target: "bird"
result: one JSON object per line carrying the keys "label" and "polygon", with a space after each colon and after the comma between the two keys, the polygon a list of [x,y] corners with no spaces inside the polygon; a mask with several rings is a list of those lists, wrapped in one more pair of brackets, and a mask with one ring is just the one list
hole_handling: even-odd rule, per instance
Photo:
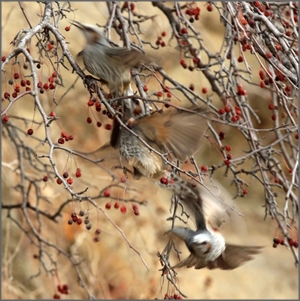
{"label": "bird", "polygon": [[[171,158],[184,161],[198,150],[200,146],[200,139],[205,129],[206,121],[203,115],[205,115],[204,110],[199,108],[190,108],[190,111],[203,112],[202,116],[175,109],[167,110],[161,114],[153,111],[149,115],[141,114],[137,116],[133,113],[138,106],[132,98],[123,99],[121,105],[123,113],[120,118],[123,123],[133,132],[140,137],[138,138],[121,125],[118,118],[114,118],[112,131],[110,141],[90,154],[96,154],[99,156],[104,156],[108,159],[118,155],[124,165],[128,163],[132,167],[135,178],[139,178],[143,176],[154,178],[160,177],[164,172],[166,166],[162,157],[145,145],[139,138],[142,139],[157,152],[162,152]],[[117,96],[122,95],[128,96],[133,94],[130,82],[131,78],[130,70],[143,64],[153,62],[152,58],[136,49],[132,48],[113,47],[105,37],[103,31],[96,26],[81,23],[76,20],[71,23],[82,31],[86,39],[86,46],[78,55],[83,57],[83,61],[86,68],[90,73],[99,78],[106,83],[111,93]]]}
{"label": "bird", "polygon": [[151,63],[152,59],[140,51],[134,48],[129,49],[125,47],[121,47],[111,46],[109,42],[106,38],[103,31],[95,25],[86,24],[73,20],[72,24],[82,31],[86,40],[86,44],[84,49],[78,53],[78,57],[82,56],[84,65],[88,72],[99,78],[107,85],[110,90],[110,93],[115,96],[127,95],[132,95],[131,80],[131,76],[130,69],[141,66],[144,63]]}
{"label": "bird", "polygon": [[[121,119],[128,128],[123,127],[115,117],[114,121],[110,141],[92,153],[97,154],[95,156],[109,159],[117,157],[125,167],[133,168],[132,173],[137,180],[142,176],[150,178],[157,179],[163,176],[167,168],[165,161],[157,152],[164,155],[170,160],[178,160],[182,162],[186,161],[188,157],[193,155],[202,145],[201,139],[207,127],[205,115],[206,109],[193,106],[186,111],[175,108],[169,108],[162,112],[156,111],[148,115],[135,117],[130,110],[127,114],[128,108],[124,107],[125,113]],[[141,140],[147,143],[152,149],[145,145]]]}
{"label": "bird", "polygon": [[[194,215],[196,227],[195,231],[186,227],[175,227],[168,231],[176,237],[184,241],[190,253],[188,257],[174,265],[172,268],[179,268],[183,267],[199,269],[205,268],[212,269],[232,270],[237,268],[244,264],[248,261],[253,259],[253,256],[261,252],[262,246],[244,246],[227,243],[218,228],[224,222],[224,218],[228,218],[228,213],[217,198],[213,196],[204,188],[199,185],[194,185],[194,183],[186,182],[184,191],[178,193],[179,199]],[[218,227],[214,227],[215,223]]]}

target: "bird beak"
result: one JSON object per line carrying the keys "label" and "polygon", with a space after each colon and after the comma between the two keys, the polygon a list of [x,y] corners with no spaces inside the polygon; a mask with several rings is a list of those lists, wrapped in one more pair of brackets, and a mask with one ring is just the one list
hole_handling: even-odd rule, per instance
{"label": "bird beak", "polygon": [[81,23],[77,21],[73,20],[72,22],[71,20],[71,24],[80,29],[80,30],[84,30],[86,27]]}

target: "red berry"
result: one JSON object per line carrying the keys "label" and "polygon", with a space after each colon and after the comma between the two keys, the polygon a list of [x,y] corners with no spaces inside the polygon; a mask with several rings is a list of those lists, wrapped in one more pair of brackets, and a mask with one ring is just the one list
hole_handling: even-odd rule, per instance
{"label": "red berry", "polygon": [[294,241],[293,246],[296,248],[298,248],[298,241]]}
{"label": "red berry", "polygon": [[48,90],[49,86],[48,83],[45,83],[43,86],[44,91],[45,90]]}
{"label": "red berry", "polygon": [[10,93],[6,92],[4,94],[4,98],[7,99],[11,98],[10,97]]}
{"label": "red berry", "polygon": [[131,2],[130,5],[130,10],[133,11],[135,7],[134,3]]}
{"label": "red berry", "polygon": [[110,197],[111,194],[109,189],[106,189],[104,192],[104,196],[106,197]]}
{"label": "red berry", "polygon": [[268,107],[270,110],[274,110],[275,108],[275,107],[274,103],[269,103]]}
{"label": "red berry", "polygon": [[208,166],[207,165],[203,165],[202,167],[201,165],[201,171],[203,172],[207,172],[208,168]]}
{"label": "red berry", "polygon": [[222,132],[219,132],[219,139],[221,140],[225,139],[225,135],[226,136],[224,132],[220,131]]}
{"label": "red berry", "polygon": [[208,9],[206,10],[210,12],[214,9],[213,8],[211,4],[208,4],[206,8]]}
{"label": "red berry", "polygon": [[276,119],[276,115],[274,113],[271,117],[274,122]]}
{"label": "red berry", "polygon": [[60,144],[64,144],[65,141],[61,136],[58,140],[59,145]]}
{"label": "red berry", "polygon": [[248,194],[248,191],[245,189],[243,189],[243,193],[244,195]]}
{"label": "red berry", "polygon": [[53,299],[60,299],[60,295],[56,293],[53,295]]}
{"label": "red berry", "polygon": [[21,80],[21,82],[20,83],[22,87],[26,86],[26,81],[25,80]]}
{"label": "red berry", "polygon": [[73,184],[73,179],[71,177],[67,179],[68,184],[71,185]]}
{"label": "red berry", "polygon": [[194,85],[192,84],[190,84],[189,89],[193,91],[194,91]]}
{"label": "red berry", "polygon": [[70,26],[66,26],[65,29],[65,31],[69,31],[70,30]]}
{"label": "red berry", "polygon": [[138,209],[134,210],[134,215],[138,216],[140,214]]}
{"label": "red berry", "polygon": [[105,127],[106,130],[111,130],[112,129],[112,125],[110,124],[106,124]]}
{"label": "red berry", "polygon": [[68,178],[69,176],[68,172],[64,172],[63,175],[64,178]]}
{"label": "red berry", "polygon": [[92,100],[90,98],[87,104],[88,106],[92,106],[96,103]]}
{"label": "red berry", "polygon": [[40,88],[43,86],[42,82],[40,80],[37,84],[37,87]]}
{"label": "red berry", "polygon": [[234,122],[238,121],[238,116],[236,115],[234,115],[231,117],[231,121]]}
{"label": "red berry", "polygon": [[166,177],[162,177],[160,180],[161,184],[168,185],[169,182],[167,178]]}
{"label": "red berry", "polygon": [[92,119],[89,117],[87,117],[87,123],[90,123],[88,124],[92,123]]}
{"label": "red berry", "polygon": [[116,209],[118,209],[120,206],[119,202],[115,202],[114,207]]}
{"label": "red berry", "polygon": [[182,34],[186,34],[188,32],[186,28],[182,28],[181,31]]}
{"label": "red berry", "polygon": [[56,113],[53,111],[51,111],[49,115],[49,116],[54,117],[56,117]]}
{"label": "red berry", "polygon": [[105,206],[105,208],[109,210],[111,207],[111,203],[106,203]]}
{"label": "red berry", "polygon": [[224,160],[224,162],[228,167],[231,163],[230,160],[226,159],[228,160]]}
{"label": "red berry", "polygon": [[28,135],[32,135],[33,133],[33,129],[29,128],[31,129],[28,129],[27,133]]}
{"label": "red berry", "polygon": [[2,117],[2,123],[7,123],[9,120],[9,118],[5,113]]}
{"label": "red berry", "polygon": [[166,36],[166,32],[164,30],[161,34],[162,37],[165,37]]}
{"label": "red berry", "polygon": [[98,227],[95,231],[95,235],[100,235],[101,231]]}
{"label": "red berry", "polygon": [[227,113],[231,112],[231,107],[227,105],[224,107],[225,112],[227,112]]}
{"label": "red berry", "polygon": [[145,84],[143,88],[144,92],[147,92],[148,90],[148,88]]}
{"label": "red berry", "polygon": [[158,97],[160,97],[164,94],[160,91],[159,91],[156,93]]}
{"label": "red berry", "polygon": [[6,59],[6,56],[2,56],[2,61],[3,63]]}
{"label": "red berry", "polygon": [[205,88],[202,88],[202,93],[205,94],[207,93],[207,88],[203,87]]}
{"label": "red berry", "polygon": [[51,90],[55,89],[55,85],[52,83],[50,83],[49,88]]}
{"label": "red berry", "polygon": [[139,205],[133,204],[132,205],[132,209],[134,210],[138,210],[139,209],[138,206]]}
{"label": "red berry", "polygon": [[14,73],[14,79],[19,79],[19,74],[18,73]]}
{"label": "red berry", "polygon": [[227,154],[226,158],[229,160],[233,159],[232,158],[232,155],[231,154]]}
{"label": "red berry", "polygon": [[123,205],[120,207],[120,211],[124,214],[126,213],[127,209],[125,205]]}
{"label": "red berry", "polygon": [[75,174],[75,175],[77,178],[81,177],[81,171],[79,170],[77,170]]}
{"label": "red berry", "polygon": [[224,108],[219,108],[219,114],[222,115],[225,113],[225,112]]}
{"label": "red berry", "polygon": [[62,180],[59,178],[58,177],[56,181],[58,185],[61,185],[62,184]]}
{"label": "red berry", "polygon": [[44,182],[47,182],[48,180],[48,176],[44,176],[43,179]]}
{"label": "red berry", "polygon": [[97,112],[100,112],[101,110],[101,103],[97,102],[96,101],[95,108]]}
{"label": "red berry", "polygon": [[272,53],[268,52],[267,51],[266,56],[267,58],[271,58],[272,57]]}
{"label": "red berry", "polygon": [[243,56],[240,55],[238,58],[238,62],[243,62],[244,58],[243,60]]}
{"label": "red berry", "polygon": [[260,87],[263,88],[265,88],[265,84],[264,81],[261,81],[260,83]]}
{"label": "red berry", "polygon": [[81,218],[77,218],[76,222],[78,225],[82,224],[82,219]]}
{"label": "red berry", "polygon": [[48,50],[51,50],[53,47],[54,46],[50,43],[47,44]]}
{"label": "red berry", "polygon": [[198,64],[200,61],[200,59],[195,57],[193,59],[194,64]]}
{"label": "red berry", "polygon": [[263,71],[261,70],[259,73],[260,79],[263,80],[265,79],[265,75]]}
{"label": "red berry", "polygon": [[162,47],[166,47],[164,46],[166,45],[164,41],[161,41],[160,44]]}
{"label": "red berry", "polygon": [[276,50],[280,51],[281,49],[281,45],[280,44],[276,44],[275,46]]}

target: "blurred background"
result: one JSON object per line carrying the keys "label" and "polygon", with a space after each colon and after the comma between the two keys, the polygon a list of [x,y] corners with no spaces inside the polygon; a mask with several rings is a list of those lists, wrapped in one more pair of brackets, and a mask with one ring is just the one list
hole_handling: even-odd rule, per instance
{"label": "blurred background", "polygon": [[[157,252],[162,252],[168,239],[164,233],[172,224],[166,220],[170,215],[170,193],[146,179],[136,181],[128,179],[125,190],[111,188],[111,194],[116,197],[121,195],[146,202],[139,206],[140,216],[134,215],[128,203],[126,215],[114,208],[114,200],[110,210],[105,209],[106,199],[100,199],[95,201],[116,225],[121,229],[134,249],[138,251],[148,265],[149,271],[138,254],[127,244],[122,235],[103,213],[86,202],[70,202],[64,209],[60,217],[54,222],[28,210],[29,218],[38,230],[41,237],[82,261],[78,267],[90,293],[99,299],[162,299],[167,291],[170,295],[176,292],[161,275]],[[284,246],[273,247],[273,238],[276,233],[275,224],[269,217],[265,218],[264,191],[254,178],[246,178],[249,184],[247,196],[231,201],[245,217],[234,216],[223,228],[225,239],[232,243],[264,246],[263,252],[245,265],[233,271],[180,269],[176,285],[191,299],[298,299],[298,271],[290,250]],[[26,218],[20,209],[2,210],[2,299],[50,299],[57,291],[57,284],[68,284],[70,292],[60,298],[87,299],[86,290],[80,285],[76,271],[69,260],[57,250],[47,247],[42,248],[43,264],[39,259],[39,249],[28,239]],[[110,132],[103,127],[87,124],[86,119],[90,111],[86,104],[90,96],[66,60],[65,65],[69,70],[59,67],[64,84],[53,91],[46,91],[40,98],[45,112],[54,111],[59,118],[59,124],[51,126],[53,140],[60,136],[61,127],[68,133],[74,135],[74,140],[67,143],[69,148],[85,152],[96,149],[109,140]],[[213,92],[202,73],[185,70],[179,64],[181,57],[171,37],[170,25],[160,11],[147,2],[134,2],[136,12],[150,16],[143,24],[141,36],[143,40],[155,42],[162,32],[167,33],[164,38],[166,46],[155,50],[145,44],[144,51],[158,58],[166,73],[177,81],[188,87],[194,83],[196,93],[201,94],[202,88],[206,88],[213,104],[217,107],[223,104]],[[70,31],[65,30],[72,20],[93,24],[106,25],[109,15],[106,2],[70,2],[72,10],[65,11],[66,17],[59,21],[59,29],[66,40],[71,54],[75,57],[84,46],[84,36],[72,25]],[[20,29],[29,29],[27,18],[33,27],[40,22],[44,7],[42,3],[28,2],[2,2],[2,56],[7,56],[13,49],[11,42]],[[70,157],[67,152],[54,152],[54,159],[59,170],[67,170],[74,174],[76,167],[80,167],[83,176],[79,179],[74,178],[74,190],[81,191],[89,186],[88,195],[94,196],[104,187],[112,183],[112,179],[96,165],[74,157]],[[28,174],[38,181],[38,188],[33,185],[29,195],[30,203],[51,214],[64,202],[70,198],[70,194],[51,177],[47,183],[40,180],[45,174],[39,174],[29,165],[24,165]],[[14,123],[25,131],[20,136],[24,144],[29,146],[39,154],[47,154],[47,145],[25,134],[30,126],[41,140],[44,135],[43,125],[31,124],[29,120],[42,121],[35,107],[32,96],[24,96],[10,108],[9,115],[26,118],[27,122],[13,117]],[[21,178],[15,170],[18,156],[10,137],[3,135],[2,140],[2,203],[12,205],[23,201],[17,186]],[[198,2],[197,6],[201,9],[199,20],[193,24],[207,48],[212,52],[217,52],[223,42],[224,30],[216,10],[208,11],[206,2]],[[262,128],[268,128],[272,126],[267,107],[270,97],[267,91],[252,88],[248,93],[252,107],[260,114]],[[195,156],[199,166],[215,164],[218,154],[207,140],[203,138],[203,146]],[[242,156],[244,149],[240,137],[224,127],[219,126],[226,132],[226,144],[231,145],[233,157]],[[71,212],[87,211],[93,227],[89,232],[84,225],[68,225]],[[2,94],[10,88],[8,81],[19,65],[10,64],[2,74]],[[214,176],[234,197],[235,189],[230,178],[224,177],[224,170],[219,170]],[[44,82],[54,70],[46,58],[39,74],[39,80]],[[161,88],[153,77],[148,82],[149,91],[157,91]],[[34,190],[39,188],[45,200],[37,204]],[[100,114],[96,116],[103,124],[112,124],[107,116]],[[100,242],[93,242],[95,228],[101,228]],[[250,57],[248,62],[254,70],[259,70],[256,60]],[[177,243],[183,257],[188,254],[185,245]],[[112,30],[110,39],[122,45],[117,36]],[[28,48],[34,53],[36,40],[32,40]],[[278,205],[282,206],[284,202],[279,189]],[[258,71],[251,80],[258,81]],[[173,256],[171,260],[174,264],[177,259]],[[2,101],[2,109],[8,105]],[[79,65],[83,67],[82,61],[78,60]],[[273,139],[269,136],[263,139]],[[45,272],[44,265],[49,270]]]}

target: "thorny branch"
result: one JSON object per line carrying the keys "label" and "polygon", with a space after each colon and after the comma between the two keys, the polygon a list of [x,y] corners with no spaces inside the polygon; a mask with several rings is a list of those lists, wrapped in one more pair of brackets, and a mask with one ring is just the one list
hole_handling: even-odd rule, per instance
{"label": "thorny branch", "polygon": [[[144,107],[161,110],[168,106],[183,110],[193,110],[180,107],[173,99],[185,99],[193,105],[208,107],[211,113],[207,118],[208,130],[205,136],[207,142],[219,156],[220,160],[216,160],[212,166],[200,167],[194,157],[189,158],[194,170],[187,170],[182,166],[168,160],[166,156],[152,147],[122,121],[117,103],[123,102],[124,97],[113,98],[100,87],[97,81],[84,73],[70,52],[68,38],[59,28],[60,21],[74,12],[71,6],[45,1],[41,21],[36,25],[27,17],[25,9],[19,4],[29,28],[20,30],[12,41],[12,50],[2,58],[2,76],[15,89],[11,96],[8,90],[4,92],[2,117],[4,141],[10,146],[14,158],[2,163],[3,169],[15,174],[17,180],[13,189],[19,196],[19,202],[13,202],[3,198],[2,209],[7,210],[7,216],[39,250],[40,267],[35,277],[39,276],[42,269],[51,274],[57,274],[57,264],[52,255],[54,249],[70,261],[78,276],[79,283],[83,286],[89,298],[95,298],[83,276],[79,261],[57,244],[46,240],[41,232],[45,219],[58,224],[70,204],[87,202],[96,210],[102,212],[106,218],[121,234],[128,245],[139,257],[145,267],[149,269],[141,253],[135,248],[123,231],[104,210],[102,205],[107,196],[112,201],[143,206],[148,204],[141,193],[125,183],[132,171],[120,173],[115,171],[106,157],[94,159],[87,155],[76,151],[76,147],[65,147],[60,144],[75,138],[62,129],[59,117],[48,113],[49,107],[43,95],[46,89],[53,90],[51,107],[63,106],[61,99],[68,97],[74,88],[79,89],[80,77],[83,81],[82,87],[90,97],[89,105],[100,108],[110,120],[115,118],[122,128],[138,139],[153,152],[162,158],[171,171],[203,185],[203,176],[213,177],[217,170],[224,170],[224,175],[231,179],[236,188],[236,198],[246,196],[248,184],[245,176],[251,176],[263,187],[265,198],[265,216],[275,221],[275,234],[283,238],[285,245],[290,249],[297,265],[298,257],[295,248],[290,244],[292,231],[297,231],[299,177],[298,172],[298,91],[299,73],[298,50],[298,4],[294,2],[246,2],[234,2],[210,3],[218,12],[224,28],[223,43],[218,51],[212,51],[203,39],[196,25],[197,16],[190,13],[197,8],[197,3],[167,3],[158,1],[151,4],[169,23],[172,33],[169,43],[178,50],[178,65],[204,76],[209,83],[212,94],[201,93],[192,85],[188,86],[168,74],[163,65],[146,66],[141,72],[133,70],[132,75],[138,91],[132,98],[141,101]],[[142,50],[147,44],[159,51],[160,45],[144,39],[142,32],[150,22],[154,22],[157,15],[143,14],[117,2],[107,2],[108,16],[105,28],[110,39],[111,31],[117,31],[125,47],[136,47]],[[111,182],[99,190],[98,183],[82,181],[82,188],[77,188],[66,174],[58,157],[67,153],[67,161],[78,160],[99,168]],[[171,269],[169,258],[172,248],[179,257],[179,252],[171,238],[163,252],[157,254],[163,266],[163,274],[181,296],[186,297],[176,283],[177,272]],[[46,204],[52,204],[52,199],[43,192],[42,185],[58,185],[63,185],[66,195],[64,200],[50,211],[44,209]],[[227,128],[243,139],[242,150],[236,157],[232,157],[229,146],[224,144]],[[170,199],[170,221],[187,223],[189,216],[182,205],[175,202]],[[19,113],[15,115],[14,109],[22,106],[24,99],[34,101],[33,122]],[[263,90],[270,99],[263,105],[268,114],[257,109],[251,88]],[[173,97],[160,98],[157,92],[148,92],[145,88],[147,78],[152,78],[162,89]],[[20,93],[16,84],[16,72],[22,68],[23,81],[32,80],[32,86]],[[40,69],[42,65],[54,70],[47,86],[41,82]],[[44,133],[36,136],[24,131],[24,125],[37,124]],[[78,76],[68,90],[64,88],[64,79],[72,73]],[[22,225],[11,213],[19,209],[27,226]],[[62,135],[56,144],[57,135],[54,128],[58,126]],[[271,126],[264,127],[265,115],[270,119]],[[58,87],[65,92],[57,102]],[[107,190],[119,191],[114,195],[108,195]],[[222,102],[222,106],[215,103],[214,96]],[[97,193],[88,194],[91,189],[98,189]],[[35,49],[28,48],[34,39]],[[138,45],[132,42],[133,37],[138,40]],[[77,168],[78,176],[82,172]],[[272,138],[265,138],[272,133]],[[4,149],[4,156],[9,153]],[[132,198],[131,192],[137,193]]]}

